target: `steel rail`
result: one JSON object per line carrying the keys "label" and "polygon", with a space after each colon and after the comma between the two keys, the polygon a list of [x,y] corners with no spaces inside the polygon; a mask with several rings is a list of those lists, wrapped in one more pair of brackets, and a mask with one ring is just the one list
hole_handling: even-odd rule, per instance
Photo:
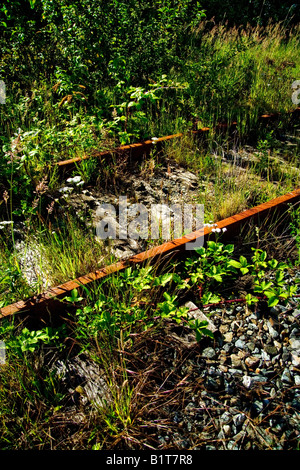
{"label": "steel rail", "polygon": [[[94,152],[90,154],[85,154],[82,156],[62,161],[56,162],[53,164],[61,171],[69,171],[82,161],[92,158],[108,158],[115,154],[120,155],[128,154],[129,152],[130,157],[133,161],[137,158],[149,153],[154,144],[153,140],[145,140],[147,141],[120,146],[112,149],[99,152]],[[279,113],[265,114],[259,116],[258,121],[264,124],[272,122],[284,114],[277,112]],[[158,144],[175,139],[183,138],[184,132],[156,138],[155,143]],[[224,131],[227,129],[231,132],[235,131],[237,127],[237,122],[233,121],[231,124],[219,123],[215,128],[215,130]],[[190,131],[193,136],[203,136],[208,133],[211,129],[210,127],[202,127],[202,128]],[[300,107],[298,107],[286,113],[298,118],[300,115]]]}
{"label": "steel rail", "polygon": [[49,289],[40,295],[34,296],[26,300],[17,302],[0,309],[0,318],[9,317],[13,315],[27,313],[41,315],[45,313],[52,315],[56,314],[64,308],[61,300],[70,295],[72,290],[81,286],[85,286],[122,270],[131,265],[140,265],[146,261],[152,262],[161,261],[170,255],[176,256],[180,253],[189,253],[186,249],[188,243],[201,242],[200,245],[205,244],[209,237],[214,234],[212,231],[217,228],[221,229],[226,228],[226,232],[222,236],[222,241],[231,240],[240,232],[243,227],[251,222],[259,223],[265,220],[276,212],[281,213],[287,210],[290,204],[295,204],[300,202],[300,188],[254,207],[243,211],[237,214],[219,221],[215,227],[205,227],[191,233],[180,238],[167,242],[131,257],[126,260],[120,261],[90,273],[64,283],[60,285]]}

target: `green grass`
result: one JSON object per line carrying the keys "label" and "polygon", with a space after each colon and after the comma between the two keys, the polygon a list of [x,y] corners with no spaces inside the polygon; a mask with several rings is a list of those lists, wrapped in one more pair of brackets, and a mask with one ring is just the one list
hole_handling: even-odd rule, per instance
{"label": "green grass", "polygon": [[[78,84],[69,83],[69,91],[66,95],[63,80],[55,81],[50,85],[44,81],[32,83],[31,98],[23,96],[20,90],[11,90],[2,113],[0,124],[3,129],[3,143],[8,144],[8,138],[22,128],[22,152],[29,167],[35,171],[42,168],[50,162],[74,157],[95,149],[99,150],[130,141],[137,141],[147,137],[164,135],[187,129],[193,119],[198,121],[199,125],[212,127],[218,120],[229,122],[237,120],[241,136],[253,129],[261,113],[289,111],[293,106],[291,100],[291,84],[300,74],[297,52],[299,45],[299,29],[294,28],[287,37],[284,29],[279,23],[265,28],[258,27],[234,28],[229,30],[223,25],[217,25],[210,30],[204,21],[195,32],[194,43],[188,48],[186,60],[170,70],[169,76],[159,77],[152,76],[148,83],[130,87],[124,83],[119,86],[112,85],[103,90],[106,109],[102,110],[103,102],[95,100],[81,101],[80,88]],[[72,100],[66,100],[66,96],[73,96]],[[104,112],[110,113],[105,117],[101,117]]]}
{"label": "green grass", "polygon": [[[141,175],[155,171],[156,161],[160,164],[174,161],[198,175],[199,183],[198,203],[205,205],[205,222],[221,220],[249,208],[277,197],[299,187],[299,138],[297,125],[289,130],[289,141],[282,141],[280,134],[287,134],[287,128],[274,127],[267,129],[257,141],[255,147],[245,152],[243,146],[231,142],[227,139],[206,142],[204,145],[187,134],[180,138],[165,144],[161,154],[152,157],[141,166]],[[11,225],[7,224],[2,230],[1,254],[3,269],[0,298],[3,305],[28,297],[29,294],[41,292],[46,281],[48,287],[56,285],[90,272],[113,261],[108,247],[95,241],[95,229],[88,222],[91,214],[83,209],[82,213],[67,210],[68,200],[63,203],[57,199],[56,186],[59,180],[55,172],[49,174],[49,182],[39,184],[38,190],[32,192],[33,203],[25,202],[22,217],[13,202],[15,196],[12,189],[1,205],[8,220],[16,219],[19,224],[22,219],[26,222],[22,231],[24,251],[34,249],[39,252],[37,262],[37,284],[29,285],[22,272],[20,264],[20,258],[15,248],[14,232],[11,231]],[[117,176],[122,177],[122,167],[108,165],[100,167],[103,171],[95,172],[95,160],[87,160],[82,168],[79,164],[75,174],[80,174],[85,186],[91,173],[96,185],[109,187]],[[236,161],[236,156],[226,160],[224,156],[231,153],[233,148],[233,155],[242,155],[244,159],[242,164]]]}
{"label": "green grass", "polygon": [[[198,342],[203,336],[213,337],[206,324],[198,324],[182,306],[187,295],[189,299],[197,298],[197,304],[215,302],[241,295],[238,286],[234,287],[241,273],[253,276],[253,291],[247,302],[256,302],[255,295],[267,295],[270,306],[287,301],[292,293],[287,291],[295,286],[285,286],[282,274],[285,270],[293,270],[293,263],[286,264],[269,258],[264,250],[245,250],[245,246],[235,252],[233,245],[225,245],[211,241],[196,254],[157,276],[157,266],[125,271],[72,294],[69,299],[64,299],[65,313],[60,326],[46,327],[41,323],[40,329],[28,327],[24,320],[8,319],[0,323],[0,339],[5,342],[7,349],[6,364],[1,365],[0,386],[0,426],[2,450],[25,450],[136,449],[153,444],[155,449],[157,444],[147,432],[156,428],[157,405],[162,408],[167,399],[162,384],[155,395],[147,383],[148,374],[159,378],[159,363],[144,364],[140,356],[150,338],[154,341],[153,360],[156,352],[164,342],[162,332],[169,327],[185,328],[191,333],[194,329]],[[60,374],[55,373],[53,366],[58,359],[63,362],[78,357],[83,358],[100,368],[96,379],[104,378],[108,394],[101,403],[86,400],[86,382],[64,385]],[[265,290],[263,282],[265,273],[272,272],[276,275]],[[174,405],[179,407],[178,390],[170,397]],[[164,383],[173,372],[163,370]],[[199,282],[203,288],[199,297]],[[294,212],[294,222],[299,215]]]}
{"label": "green grass", "polygon": [[[173,58],[166,74],[160,66],[129,81],[134,69],[134,59],[110,63],[110,75],[95,89],[96,74],[93,70],[82,77],[77,68],[72,75],[58,66],[47,79],[40,75],[26,86],[26,93],[18,81],[10,84],[5,105],[1,105],[0,208],[0,307],[42,292],[45,282],[50,286],[62,283],[99,268],[113,260],[109,250],[95,241],[94,229],[87,228],[88,213],[76,214],[65,204],[59,203],[57,191],[64,182],[53,164],[58,161],[113,148],[121,144],[182,132],[182,139],[164,145],[162,155],[151,155],[141,168],[141,174],[154,171],[159,157],[165,162],[174,161],[197,174],[199,178],[197,201],[205,205],[205,222],[215,222],[299,187],[299,127],[283,114],[279,121],[265,128],[256,122],[262,113],[278,112],[285,113],[294,107],[291,101],[291,83],[300,78],[299,53],[299,26],[287,32],[280,23],[264,27],[233,27],[202,22],[195,26],[179,57]],[[185,312],[178,309],[182,291],[179,278],[175,283],[173,275],[157,278],[155,269],[134,273],[130,269],[88,289],[79,290],[64,301],[66,324],[52,330],[41,324],[39,330],[30,331],[24,322],[0,321],[0,338],[8,343],[7,364],[0,367],[0,421],[1,449],[84,449],[131,448],[139,445],[141,425],[151,429],[151,421],[143,423],[144,411],[154,416],[157,403],[164,403],[165,397],[150,396],[147,404],[143,394],[148,374],[133,382],[125,361],[135,337],[143,343],[147,333],[155,339],[164,319],[180,322]],[[83,405],[82,389],[66,392],[46,361],[59,357],[63,360],[80,353],[88,354],[105,372],[112,400],[101,408]],[[292,230],[287,236],[267,234],[270,227],[249,227],[243,235],[246,247],[256,246],[270,252],[283,243],[295,262],[299,264],[299,211],[292,211]],[[117,177],[122,178],[122,169],[114,160],[107,162],[90,159],[78,165],[74,173],[81,176],[85,186],[113,187]],[[17,247],[20,234],[27,254],[34,247],[37,251],[36,277],[32,284],[25,276]],[[221,136],[212,129],[219,121],[239,123],[233,140],[230,135]],[[242,166],[223,157],[233,149],[240,153],[249,142],[252,146]],[[204,143],[190,137],[189,130],[206,126],[212,128]],[[206,296],[221,294],[210,282]],[[201,337],[206,328],[191,324]],[[208,278],[218,280],[219,272],[212,270]],[[19,233],[13,232],[11,224],[1,225],[2,221],[13,222]],[[6,50],[2,65],[6,67],[10,56]],[[288,134],[291,141],[284,142],[281,136]],[[276,232],[277,221],[271,220],[272,228]],[[82,421],[76,421],[80,413]]]}

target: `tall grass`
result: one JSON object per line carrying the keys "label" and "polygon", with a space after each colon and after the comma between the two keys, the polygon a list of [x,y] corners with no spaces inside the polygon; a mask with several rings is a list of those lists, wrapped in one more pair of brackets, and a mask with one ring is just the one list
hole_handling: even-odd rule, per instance
{"label": "tall grass", "polygon": [[[213,126],[219,121],[237,121],[241,135],[254,128],[259,114],[277,111],[286,112],[293,107],[291,100],[291,83],[300,76],[298,56],[299,42],[299,27],[295,27],[287,34],[282,24],[271,24],[265,28],[257,26],[227,28],[224,24],[212,26],[210,22],[202,22],[191,39],[185,58],[171,68],[166,79],[153,75],[146,84],[141,84],[145,92],[156,90],[156,100],[129,98],[129,85],[125,83],[104,88],[100,93],[93,92],[93,97],[89,96],[85,86],[81,88],[67,77],[54,78],[51,82],[42,81],[33,83],[31,93],[24,96],[20,89],[11,87],[8,93],[6,105],[1,108],[0,125],[2,129],[2,143],[6,143],[20,127],[23,132],[23,153],[33,168],[45,165],[52,161],[66,159],[92,150],[117,145],[121,134],[127,133],[131,142],[155,135],[159,136],[185,130],[196,120],[203,126]],[[122,103],[136,102],[138,106],[131,107],[128,115],[119,107]],[[113,108],[117,107],[117,116],[112,117]]]}
{"label": "tall grass", "polygon": [[[44,195],[46,205],[55,199],[55,192],[62,182],[51,166],[53,162],[117,146],[121,137],[129,141],[186,131],[194,125],[211,127],[205,152],[187,137],[165,150],[179,162],[198,172],[199,176],[208,182],[199,198],[199,202],[204,202],[208,218],[214,220],[233,214],[250,204],[260,202],[296,185],[299,180],[298,173],[271,163],[271,159],[265,157],[268,148],[263,149],[256,166],[239,173],[233,167],[231,175],[222,165],[220,155],[227,147],[227,140],[221,142],[212,127],[219,121],[238,121],[238,131],[234,143],[239,146],[243,137],[254,132],[258,139],[263,136],[256,120],[260,114],[276,111],[285,112],[293,107],[291,100],[291,83],[300,77],[298,55],[300,27],[295,27],[287,33],[281,24],[270,24],[265,28],[252,26],[228,28],[226,24],[214,25],[210,22],[203,22],[194,30],[186,49],[185,59],[175,61],[167,76],[156,76],[154,71],[148,82],[141,78],[141,87],[130,87],[129,82],[120,82],[89,92],[88,86],[75,83],[61,71],[49,80],[35,81],[25,94],[16,82],[8,87],[6,105],[1,105],[0,124],[3,155],[0,159],[0,220],[27,219],[33,232],[44,214],[33,210],[38,184],[48,177],[48,193]],[[100,247],[95,248],[93,236],[70,224],[57,234],[44,227],[39,236],[45,259],[53,266],[53,282],[60,282],[97,265],[96,260],[102,258]],[[1,248],[2,263],[12,272],[19,271],[8,249]],[[94,162],[90,161],[80,173],[86,185],[95,175]],[[109,164],[98,173],[107,181],[111,170]],[[9,193],[10,215],[2,199],[4,191]],[[265,165],[268,170],[268,182],[255,179],[253,172],[264,179]],[[297,148],[289,161],[297,167]],[[17,139],[17,146],[12,153],[12,147]],[[276,179],[277,186],[271,183]]]}
{"label": "tall grass", "polygon": [[197,44],[191,51],[186,63],[182,70],[189,84],[189,90],[191,107],[203,125],[212,125],[219,120],[232,121],[237,120],[240,131],[252,128],[260,114],[277,111],[284,112],[292,109],[291,96],[291,84],[299,74],[299,61],[297,61],[297,51],[299,47],[299,27],[294,28],[288,35],[281,24],[270,24],[265,28],[257,26],[235,27],[228,30],[225,25],[215,25],[207,31],[207,23],[202,23],[196,32]]}

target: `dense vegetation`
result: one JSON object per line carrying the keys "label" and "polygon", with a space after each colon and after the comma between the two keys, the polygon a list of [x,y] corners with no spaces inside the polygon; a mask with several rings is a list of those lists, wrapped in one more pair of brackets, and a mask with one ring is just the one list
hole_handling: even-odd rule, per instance
{"label": "dense vegetation", "polygon": [[[214,198],[198,201],[205,203],[208,220],[223,217],[244,207],[242,200],[254,204],[295,187],[297,175],[294,170],[286,171],[270,158],[270,148],[276,157],[282,150],[274,129],[262,134],[256,120],[261,113],[283,112],[278,132],[284,129],[285,113],[293,108],[291,84],[299,78],[298,50],[299,46],[299,9],[291,2],[272,2],[256,0],[249,2],[200,2],[192,0],[141,1],[137,4],[131,1],[96,1],[34,0],[4,2],[0,10],[0,44],[1,48],[0,79],[6,84],[6,102],[0,105],[0,216],[2,233],[1,250],[4,269],[2,279],[3,292],[7,292],[7,279],[14,279],[7,302],[29,293],[19,274],[18,260],[13,256],[15,245],[12,223],[23,222],[30,235],[34,230],[50,240],[51,249],[65,250],[62,240],[53,239],[48,229],[60,182],[53,165],[56,161],[144,139],[207,126],[213,127],[216,123],[238,121],[235,145],[240,146],[248,136],[255,139],[260,153],[255,171],[266,179],[253,184],[250,194],[247,182],[249,175],[243,178],[243,187],[235,197],[236,204],[222,207],[217,202],[224,193],[234,191],[233,177],[224,178],[223,167],[208,155],[203,155],[195,143],[185,141],[181,147],[166,149],[169,154],[204,177],[212,176],[215,181]],[[88,237],[69,217],[62,230],[61,239],[68,233],[76,234],[68,241],[69,253],[63,257],[65,262],[88,245]],[[78,169],[85,184],[89,183],[95,168],[95,160],[90,160]],[[102,168],[97,184],[101,184],[117,171],[110,165]],[[82,262],[66,272],[67,278],[93,267]],[[292,166],[295,162],[295,155],[288,150],[286,156]],[[214,153],[217,136],[212,132],[210,138]],[[85,258],[94,258],[94,247],[90,247]],[[272,185],[273,180],[282,182],[281,186]]]}
{"label": "dense vegetation", "polygon": [[[287,1],[203,0],[109,0],[6,0],[0,8],[0,79],[6,86],[6,101],[0,105],[0,308],[41,291],[43,286],[40,279],[31,284],[24,274],[20,261],[20,238],[22,252],[33,243],[39,250],[40,270],[50,264],[53,283],[63,282],[98,267],[98,259],[103,260],[103,246],[95,242],[94,236],[58,196],[62,182],[53,162],[158,136],[183,132],[182,142],[166,143],[159,162],[151,154],[144,167],[160,166],[166,156],[196,173],[201,183],[197,202],[205,204],[205,221],[213,222],[293,189],[299,185],[299,125],[290,119],[288,112],[296,107],[291,100],[293,82],[300,78],[299,53],[299,6]],[[78,447],[108,448],[130,435],[136,390],[130,387],[121,351],[131,347],[133,336],[161,328],[164,319],[184,324],[196,332],[197,339],[213,336],[206,323],[194,321],[181,306],[187,292],[202,304],[221,301],[228,287],[246,274],[252,278],[252,288],[242,300],[252,307],[262,295],[270,308],[288,301],[297,291],[295,285],[285,285],[285,273],[293,273],[300,260],[299,209],[292,209],[284,223],[288,240],[285,260],[278,259],[275,248],[286,239],[277,232],[277,221],[272,221],[272,237],[258,227],[249,227],[248,253],[213,241],[182,265],[165,266],[165,271],[158,276],[154,268],[130,269],[84,292],[75,291],[64,301],[66,322],[58,327],[41,327],[36,330],[9,320],[0,323],[0,340],[6,341],[8,367],[4,366],[0,381],[0,449],[64,448],[64,429],[72,435],[73,418],[60,427],[55,424],[73,397],[65,396],[53,371],[44,368],[46,355],[52,360],[83,352],[106,370],[114,402],[96,411],[94,423],[86,422],[84,432],[69,440]],[[95,179],[96,161],[91,159],[75,169],[84,185],[103,187],[119,173],[114,163],[105,163]],[[236,150],[249,141],[256,147],[243,169],[222,158],[232,144]],[[214,128],[217,123],[237,121],[234,143],[227,134],[220,139]],[[188,131],[205,126],[211,127],[206,147],[192,139]],[[257,125],[260,114],[282,112],[278,122],[266,129]],[[199,282],[202,288],[199,300]]]}

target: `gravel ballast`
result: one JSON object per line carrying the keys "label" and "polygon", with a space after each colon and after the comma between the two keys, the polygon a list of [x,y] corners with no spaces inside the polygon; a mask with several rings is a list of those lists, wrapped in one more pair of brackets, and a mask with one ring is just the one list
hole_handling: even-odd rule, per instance
{"label": "gravel ballast", "polygon": [[[285,305],[280,303],[270,309],[265,301],[249,306],[240,302],[207,307],[197,310],[195,300],[185,303],[191,309],[191,313],[202,321],[206,317],[209,321],[208,326],[214,334],[214,338],[204,336],[197,342],[194,332],[184,323],[177,323],[169,319],[159,320],[148,330],[137,332],[133,331],[126,343],[116,354],[121,366],[114,369],[113,389],[106,388],[105,377],[94,373],[95,365],[87,353],[68,359],[68,376],[61,374],[61,386],[70,398],[63,409],[63,415],[52,416],[53,425],[69,416],[78,433],[87,421],[99,420],[99,400],[103,400],[103,393],[122,399],[124,383],[131,390],[130,409],[130,426],[120,433],[116,441],[111,437],[98,444],[104,450],[196,450],[299,450],[300,422],[300,303],[299,289],[296,295]],[[66,443],[66,448],[77,448],[72,436]],[[300,272],[294,277],[290,276],[287,282],[293,282]],[[64,422],[64,427],[68,428],[68,422]],[[115,404],[122,407],[122,401]],[[78,386],[82,390],[77,394]]]}
{"label": "gravel ballast", "polygon": [[[164,330],[165,338],[145,335],[144,340],[137,341],[136,349],[139,353],[137,376],[147,373],[147,383],[144,388],[148,398],[148,410],[152,420],[155,431],[143,443],[160,449],[221,450],[298,450],[300,433],[300,302],[296,297],[285,306],[279,304],[270,310],[264,302],[250,308],[240,304],[217,308],[203,309],[216,328],[214,341],[205,337],[197,344],[189,330],[170,324]],[[141,363],[145,363],[145,369],[141,370]],[[132,357],[129,364],[132,369]]]}

